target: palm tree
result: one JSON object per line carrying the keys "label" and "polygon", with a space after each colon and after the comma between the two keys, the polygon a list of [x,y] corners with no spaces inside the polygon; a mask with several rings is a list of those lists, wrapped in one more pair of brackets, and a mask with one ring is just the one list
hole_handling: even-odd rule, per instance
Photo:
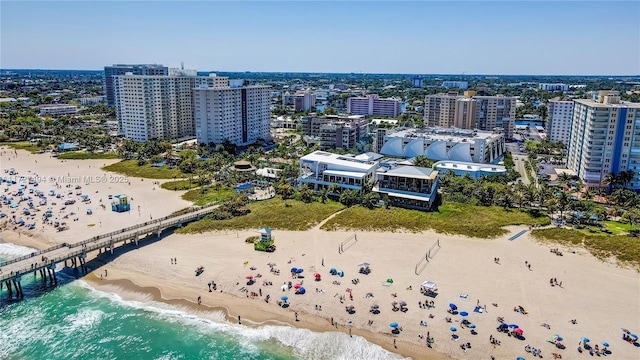
{"label": "palm tree", "polygon": [[326,187],[323,187],[319,192],[319,194],[322,204],[324,204],[328,198],[328,191]]}
{"label": "palm tree", "polygon": [[433,161],[429,160],[426,156],[422,155],[417,155],[413,160],[413,165],[417,167],[422,167],[429,168],[433,166]]}
{"label": "palm tree", "polygon": [[563,218],[563,213],[567,206],[571,201],[571,199],[568,194],[564,191],[560,191],[558,195],[557,196],[557,207],[560,212],[560,217]]}
{"label": "palm tree", "polygon": [[635,175],[635,171],[631,170],[627,170],[625,171],[621,171],[618,176],[618,182],[625,188],[628,183],[632,181]]}
{"label": "palm tree", "polygon": [[611,193],[612,188],[617,184],[619,179],[618,178],[615,173],[611,172],[609,172],[602,181],[603,184],[608,186],[608,191],[606,192]]}

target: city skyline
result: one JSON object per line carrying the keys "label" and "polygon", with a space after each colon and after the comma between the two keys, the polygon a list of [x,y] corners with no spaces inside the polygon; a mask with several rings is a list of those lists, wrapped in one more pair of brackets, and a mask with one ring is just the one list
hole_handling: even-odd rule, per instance
{"label": "city skyline", "polygon": [[158,63],[177,68],[184,61],[185,67],[211,71],[352,73],[534,75],[640,75],[640,2],[499,2],[495,1],[477,2],[380,2],[376,1],[316,2],[160,2],[26,2],[2,1],[0,67],[7,69],[65,69],[96,70],[115,63]]}

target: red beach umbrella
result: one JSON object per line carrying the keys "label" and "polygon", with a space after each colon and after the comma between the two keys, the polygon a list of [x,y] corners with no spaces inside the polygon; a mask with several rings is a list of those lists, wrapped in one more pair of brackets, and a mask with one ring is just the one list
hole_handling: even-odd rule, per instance
{"label": "red beach umbrella", "polygon": [[293,286],[295,289],[299,289],[301,286],[302,285],[298,283]]}
{"label": "red beach umbrella", "polygon": [[322,276],[320,275],[322,274],[316,273],[315,272],[314,277],[318,278]]}
{"label": "red beach umbrella", "polygon": [[514,332],[521,335],[522,333],[523,335],[523,330],[521,328],[518,328],[514,329]]}
{"label": "red beach umbrella", "polygon": [[253,279],[253,276],[252,275],[248,275],[247,277],[246,275],[246,279],[250,279],[249,280]]}

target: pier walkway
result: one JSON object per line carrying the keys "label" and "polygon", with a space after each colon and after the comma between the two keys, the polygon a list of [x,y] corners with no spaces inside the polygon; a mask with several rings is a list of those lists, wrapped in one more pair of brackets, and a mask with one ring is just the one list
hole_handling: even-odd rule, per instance
{"label": "pier walkway", "polygon": [[214,210],[217,206],[211,205],[204,207],[193,207],[162,218],[149,221],[115,231],[90,238],[73,244],[67,243],[60,244],[46,249],[36,251],[30,254],[11,260],[0,262],[0,291],[6,286],[10,296],[15,292],[17,297],[23,297],[21,282],[22,276],[39,273],[46,284],[47,278],[53,284],[57,284],[55,273],[58,264],[64,262],[65,266],[70,266],[66,263],[70,261],[72,266],[79,267],[86,273],[87,269],[85,265],[86,254],[95,251],[109,251],[113,253],[115,246],[134,242],[138,244],[139,239],[143,238],[150,234],[155,234],[159,237],[163,230],[180,227],[190,222],[200,219]]}

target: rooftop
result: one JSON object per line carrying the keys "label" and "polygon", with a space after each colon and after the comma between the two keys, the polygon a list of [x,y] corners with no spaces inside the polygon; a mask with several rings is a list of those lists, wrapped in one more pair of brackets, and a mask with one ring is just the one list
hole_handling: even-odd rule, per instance
{"label": "rooftop", "polygon": [[430,140],[439,140],[459,142],[473,142],[474,139],[488,139],[503,136],[500,134],[489,131],[469,130],[453,128],[442,128],[435,127],[431,128],[420,129],[412,128],[400,128],[386,136],[391,137],[417,138],[421,137]]}
{"label": "rooftop", "polygon": [[383,173],[387,175],[403,177],[419,179],[434,180],[437,176],[438,172],[428,168],[411,166],[400,166],[384,171],[384,167],[378,170],[379,173]]}
{"label": "rooftop", "polygon": [[318,162],[327,163],[364,170],[366,171],[378,165],[375,161],[371,161],[364,159],[360,159],[344,155],[335,154],[322,151],[314,151],[313,153],[303,156],[301,159],[302,162]]}

